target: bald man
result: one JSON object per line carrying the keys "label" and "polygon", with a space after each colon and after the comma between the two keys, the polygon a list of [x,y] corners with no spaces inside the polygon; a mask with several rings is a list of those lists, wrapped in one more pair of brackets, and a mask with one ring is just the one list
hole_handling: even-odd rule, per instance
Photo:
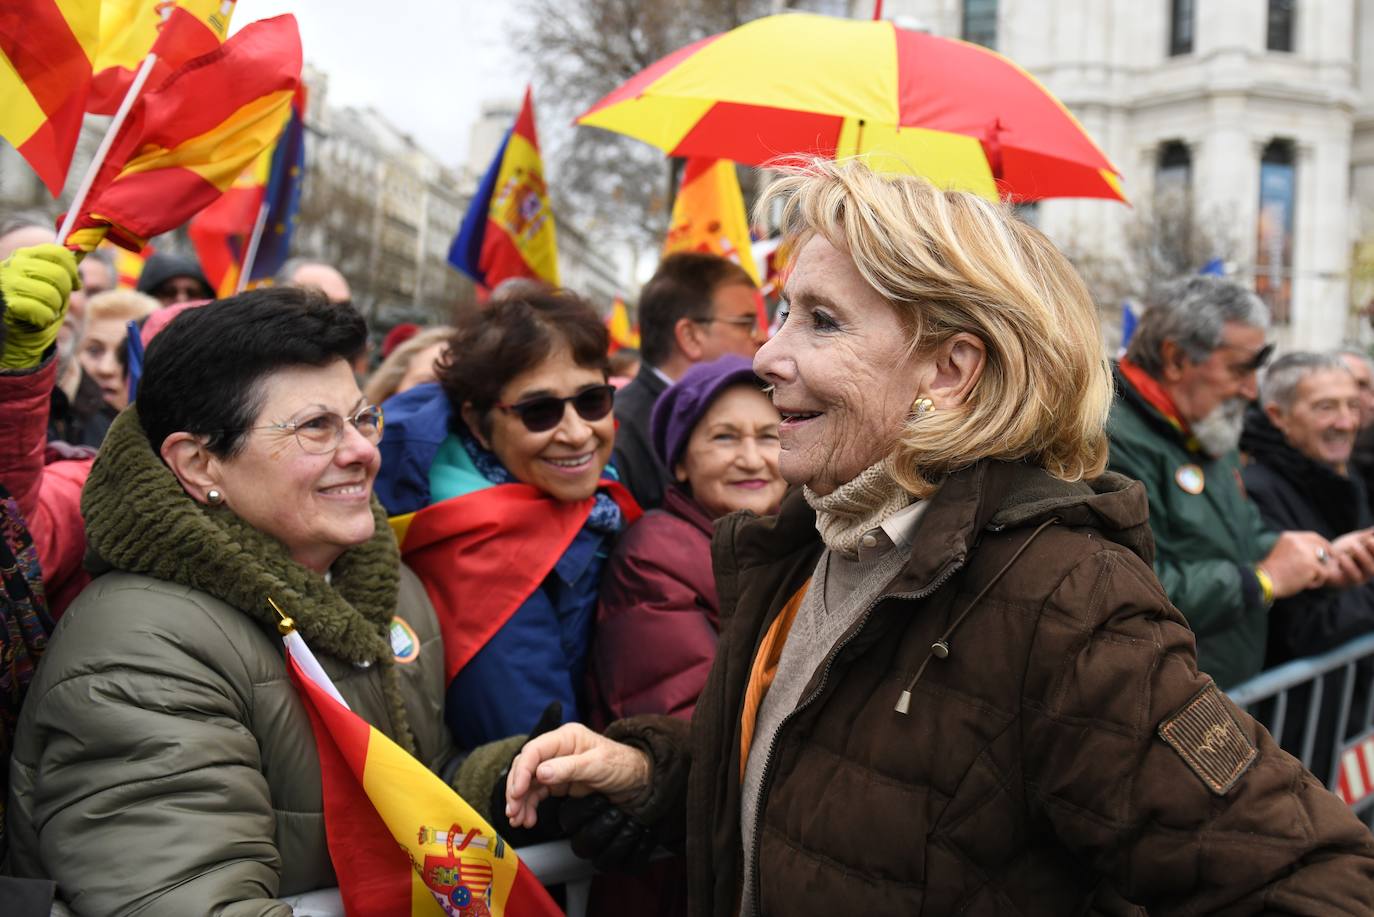
{"label": "bald man", "polygon": [[0,260],[6,259],[17,249],[56,241],[56,231],[53,220],[40,213],[32,212],[14,214],[0,222]]}
{"label": "bald man", "polygon": [[351,304],[351,289],[345,277],[335,268],[327,263],[302,259],[293,259],[285,265],[280,277],[281,284],[304,288],[314,288],[320,290],[332,304]]}
{"label": "bald man", "polygon": [[[294,258],[287,261],[278,274],[278,284],[303,288],[318,289],[330,303],[337,305],[351,305],[351,289],[346,278],[333,266],[323,262],[304,258]],[[360,380],[367,375],[370,369],[373,344],[369,335],[365,351],[355,360],[353,370]]]}

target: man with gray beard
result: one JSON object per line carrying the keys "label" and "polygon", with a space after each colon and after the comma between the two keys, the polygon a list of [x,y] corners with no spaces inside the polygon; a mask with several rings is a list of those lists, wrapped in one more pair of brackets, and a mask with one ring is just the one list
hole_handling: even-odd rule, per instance
{"label": "man with gray beard", "polygon": [[1199,666],[1226,689],[1258,673],[1264,665],[1269,610],[1275,600],[1329,584],[1346,585],[1331,543],[1314,532],[1270,532],[1244,491],[1238,447],[1247,406],[1257,395],[1257,374],[1273,348],[1265,342],[1269,318],[1267,308],[1251,291],[1221,277],[1193,276],[1169,283],[1153,298],[1116,369],[1117,394],[1109,420],[1110,468],[1143,482],[1147,492],[1156,551],[1154,568],[1171,601],[1187,618],[1196,636]]}

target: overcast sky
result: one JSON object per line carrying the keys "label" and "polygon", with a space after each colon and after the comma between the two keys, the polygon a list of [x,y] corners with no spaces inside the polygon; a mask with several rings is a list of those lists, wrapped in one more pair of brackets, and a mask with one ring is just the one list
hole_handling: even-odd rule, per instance
{"label": "overcast sky", "polygon": [[511,48],[510,29],[521,13],[514,0],[238,0],[231,31],[256,20],[290,12],[298,18],[305,59],[328,74],[330,106],[373,106],[447,165],[454,166],[466,161],[469,130],[484,100],[520,96],[530,76]]}

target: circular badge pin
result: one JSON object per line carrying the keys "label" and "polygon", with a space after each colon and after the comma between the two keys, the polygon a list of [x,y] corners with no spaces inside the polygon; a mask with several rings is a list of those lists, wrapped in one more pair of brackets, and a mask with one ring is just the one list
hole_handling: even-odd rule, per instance
{"label": "circular badge pin", "polygon": [[1203,492],[1205,484],[1204,472],[1197,464],[1185,464],[1178,469],[1175,474],[1175,481],[1181,489],[1190,494],[1196,495]]}
{"label": "circular badge pin", "polygon": [[408,663],[414,661],[418,656],[420,649],[420,644],[416,634],[409,624],[400,617],[396,615],[391,622],[390,631],[390,640],[396,663]]}

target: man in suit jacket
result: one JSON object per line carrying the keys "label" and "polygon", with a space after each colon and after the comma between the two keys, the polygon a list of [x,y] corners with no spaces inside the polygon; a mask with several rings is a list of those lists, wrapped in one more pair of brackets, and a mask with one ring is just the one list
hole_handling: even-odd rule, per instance
{"label": "man in suit jacket", "polygon": [[639,304],[642,363],[636,378],[617,393],[614,412],[619,424],[612,461],[626,486],[645,510],[659,506],[671,477],[651,446],[650,417],[656,398],[691,366],[733,353],[753,359],[766,331],[758,325],[758,291],[749,275],[737,264],[719,256],[700,252],[681,252],[666,257],[641,293]]}

